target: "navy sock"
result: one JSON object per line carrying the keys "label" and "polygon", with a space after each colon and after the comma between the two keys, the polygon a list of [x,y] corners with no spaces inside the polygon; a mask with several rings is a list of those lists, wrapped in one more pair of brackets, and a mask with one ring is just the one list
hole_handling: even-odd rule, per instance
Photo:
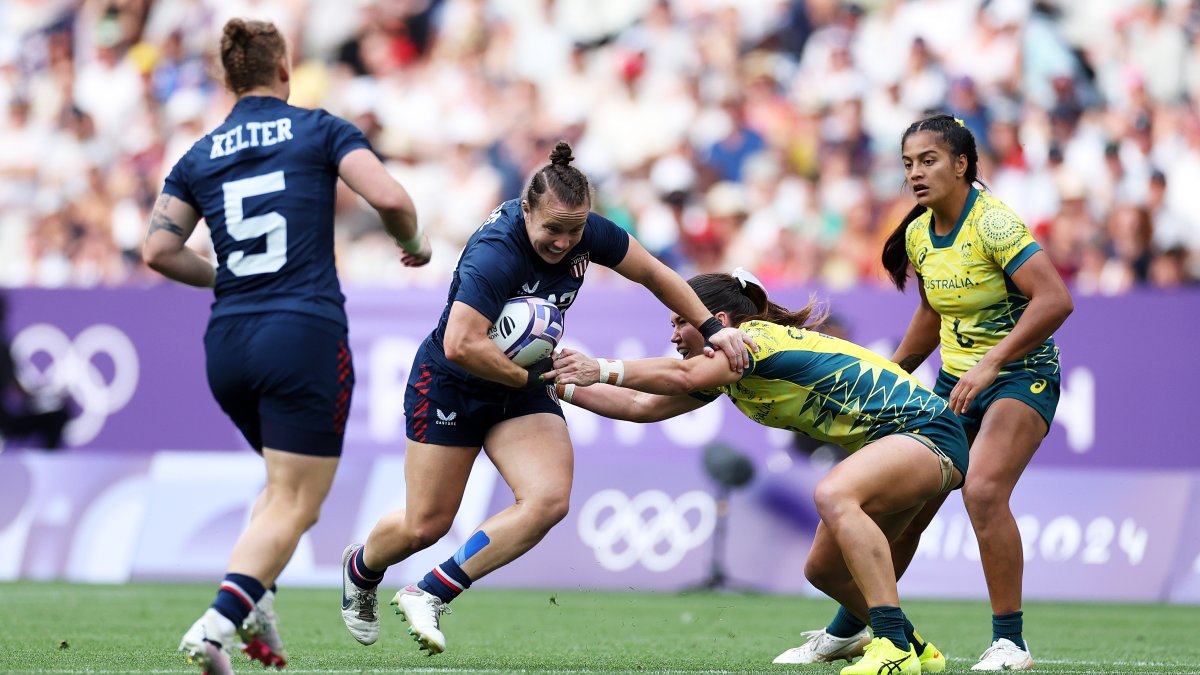
{"label": "navy sock", "polygon": [[887,638],[896,647],[904,651],[909,651],[909,643],[905,634],[905,624],[907,620],[901,609],[893,606],[878,606],[869,608],[871,626],[875,638]]}
{"label": "navy sock", "polygon": [[383,579],[386,570],[378,571],[367,566],[364,560],[364,554],[365,546],[360,546],[348,560],[349,577],[352,583],[359,588],[369,590],[377,587]]}
{"label": "navy sock", "polygon": [[1008,639],[1021,649],[1027,649],[1023,637],[1023,611],[1020,610],[1004,614],[993,614],[992,618],[993,632],[993,642],[1002,638]]}
{"label": "navy sock", "polygon": [[866,624],[844,607],[840,606],[834,618],[826,628],[826,632],[835,637],[844,638],[848,638],[855,635],[867,626]]}
{"label": "navy sock", "polygon": [[461,568],[454,558],[451,558],[434,568],[417,584],[419,588],[438,597],[447,604],[472,585],[469,577]]}
{"label": "navy sock", "polygon": [[265,590],[261,582],[247,575],[231,573],[226,575],[211,606],[224,616],[232,621],[236,627],[240,628],[247,617],[264,594]]}
{"label": "navy sock", "polygon": [[906,637],[909,642],[914,648],[919,657],[924,650],[926,643],[916,630],[911,622],[905,617],[904,632]]}

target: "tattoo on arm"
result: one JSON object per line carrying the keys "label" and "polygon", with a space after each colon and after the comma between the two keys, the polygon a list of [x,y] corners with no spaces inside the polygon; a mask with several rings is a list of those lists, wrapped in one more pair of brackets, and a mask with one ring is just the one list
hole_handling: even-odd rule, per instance
{"label": "tattoo on arm", "polygon": [[167,206],[172,198],[169,194],[161,194],[157,201],[151,219],[148,235],[158,230],[165,230],[183,238],[184,232],[183,228],[173,221],[165,212]]}
{"label": "tattoo on arm", "polygon": [[929,356],[929,352],[925,354],[912,354],[900,360],[898,364],[904,371],[911,373]]}

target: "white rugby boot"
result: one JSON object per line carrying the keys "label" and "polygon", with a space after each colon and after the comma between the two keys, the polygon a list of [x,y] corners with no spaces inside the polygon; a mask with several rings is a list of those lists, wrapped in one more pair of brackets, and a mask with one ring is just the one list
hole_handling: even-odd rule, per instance
{"label": "white rugby boot", "polygon": [[287,657],[283,642],[278,631],[278,618],[273,608],[275,596],[274,592],[267,590],[254,609],[247,617],[238,633],[244,644],[242,650],[250,659],[259,661],[264,668],[271,667],[281,669],[286,666]]}
{"label": "white rugby boot", "polygon": [[205,675],[233,675],[230,653],[239,646],[236,625],[211,607],[192,626],[184,635],[178,649],[185,654],[185,658],[188,663],[198,666]]}
{"label": "white rugby boot", "polygon": [[773,664],[805,664],[833,662],[839,660],[850,660],[862,654],[864,649],[872,640],[868,628],[864,628],[854,635],[846,638],[842,638],[831,635],[823,629],[802,632],[802,636],[809,638],[801,646],[789,649],[775,658]]}
{"label": "white rugby boot", "polygon": [[350,577],[350,560],[362,546],[361,544],[351,544],[344,549],[342,557],[342,618],[350,634],[361,644],[370,645],[376,642],[379,635],[379,617],[377,605],[377,588],[363,589],[354,584]]}
{"label": "white rugby boot", "polygon": [[429,655],[444,652],[446,644],[445,638],[439,627],[440,615],[452,613],[450,609],[440,598],[421,589],[414,585],[409,585],[397,592],[389,604],[396,607],[396,613],[409,623],[408,632],[419,645],[421,650],[428,650]]}
{"label": "white rugby boot", "polygon": [[990,647],[983,652],[978,663],[971,667],[972,671],[1024,671],[1033,669],[1034,661],[1026,643],[1026,649],[1022,649],[1006,638],[1000,638],[992,643]]}

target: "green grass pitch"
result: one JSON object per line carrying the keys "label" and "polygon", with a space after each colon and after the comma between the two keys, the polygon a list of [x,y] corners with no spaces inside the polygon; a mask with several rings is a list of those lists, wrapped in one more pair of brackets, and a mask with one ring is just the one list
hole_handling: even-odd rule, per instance
{"label": "green grass pitch", "polygon": [[[774,666],[770,660],[798,642],[799,631],[823,626],[833,610],[832,602],[802,597],[704,593],[678,594],[669,593],[474,589],[455,602],[443,623],[449,651],[429,658],[420,653],[386,603],[394,588],[381,594],[382,636],[371,648],[358,645],[343,627],[338,610],[338,589],[283,589],[277,602],[282,633],[291,653],[287,673],[506,673],[529,672],[594,673],[628,672],[643,673],[837,673],[842,665]],[[138,584],[109,586],[54,583],[0,583],[0,673],[195,673],[174,650],[183,632],[210,602],[216,585]],[[1026,631],[1041,673],[1200,673],[1200,606],[1054,603],[1028,603]],[[982,602],[909,601],[904,607],[921,632],[949,656],[949,672],[967,672],[990,639],[989,608]],[[234,664],[240,672],[257,672],[240,654]]]}

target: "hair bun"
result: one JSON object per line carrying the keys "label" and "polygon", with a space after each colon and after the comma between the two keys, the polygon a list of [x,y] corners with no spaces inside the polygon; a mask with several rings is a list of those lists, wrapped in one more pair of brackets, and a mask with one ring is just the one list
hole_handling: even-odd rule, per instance
{"label": "hair bun", "polygon": [[243,20],[239,18],[235,18],[228,21],[224,27],[224,35],[233,41],[238,42],[244,41],[248,36],[248,28]]}
{"label": "hair bun", "polygon": [[574,159],[570,145],[565,141],[559,141],[548,157],[552,165],[567,165]]}

